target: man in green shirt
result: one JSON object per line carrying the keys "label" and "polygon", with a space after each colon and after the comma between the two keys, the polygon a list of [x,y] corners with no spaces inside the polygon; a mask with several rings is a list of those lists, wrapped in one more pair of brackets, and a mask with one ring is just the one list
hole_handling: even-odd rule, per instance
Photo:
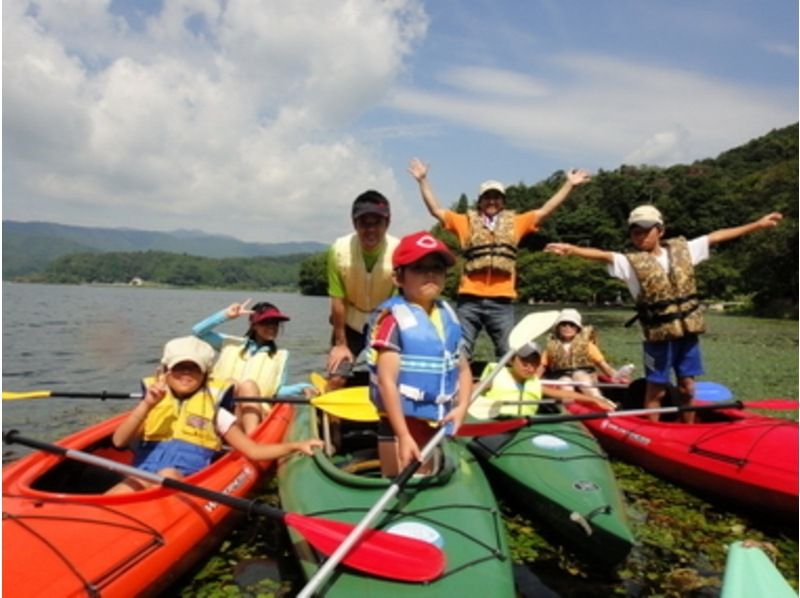
{"label": "man in green shirt", "polygon": [[328,292],[331,302],[332,346],[328,354],[327,367],[329,378],[329,390],[343,385],[352,373],[353,364],[366,345],[365,328],[370,312],[394,293],[391,259],[399,240],[387,234],[390,218],[390,208],[388,200],[377,191],[369,190],[356,197],[352,207],[352,220],[355,232],[337,239],[329,250],[327,262]]}

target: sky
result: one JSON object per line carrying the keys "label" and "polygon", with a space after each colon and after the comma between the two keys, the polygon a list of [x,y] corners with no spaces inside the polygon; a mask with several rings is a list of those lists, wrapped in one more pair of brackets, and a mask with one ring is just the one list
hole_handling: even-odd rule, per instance
{"label": "sky", "polygon": [[151,230],[195,229],[257,242],[317,241],[325,243],[352,231],[349,206],[360,192],[376,188],[390,199],[393,217],[390,232],[400,236],[434,224],[406,167],[413,156],[429,164],[429,179],[442,206],[451,206],[464,192],[472,200],[483,179],[532,185],[563,169],[613,170],[624,164],[667,166],[710,157],[798,120],[798,5],[796,0],[173,0],[67,0],[40,2],[2,1],[2,130],[3,134],[2,213],[4,219]]}

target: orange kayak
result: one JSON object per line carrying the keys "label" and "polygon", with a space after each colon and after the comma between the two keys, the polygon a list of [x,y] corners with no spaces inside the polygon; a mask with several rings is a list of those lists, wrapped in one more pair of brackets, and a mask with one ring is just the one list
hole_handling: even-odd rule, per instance
{"label": "orange kayak", "polygon": [[[127,494],[107,496],[102,493],[121,479],[120,475],[80,462],[41,452],[35,452],[3,468],[2,508],[3,580],[2,595],[7,598],[100,596],[104,597],[154,595],[166,588],[218,544],[235,520],[235,512],[227,506],[162,487]],[[208,467],[186,478],[186,482],[236,497],[245,496],[252,490],[270,463],[250,461],[234,450],[225,454]],[[130,464],[133,453],[112,447],[110,436],[127,414],[122,414],[60,440],[59,445]],[[253,436],[260,443],[274,443],[282,440],[293,411],[291,404],[275,405]]]}

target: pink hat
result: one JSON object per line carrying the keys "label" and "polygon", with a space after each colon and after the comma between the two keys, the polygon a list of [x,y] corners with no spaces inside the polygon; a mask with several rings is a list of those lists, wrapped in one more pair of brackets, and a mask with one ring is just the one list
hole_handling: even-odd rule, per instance
{"label": "pink hat", "polygon": [[270,303],[266,302],[262,302],[253,306],[253,311],[250,315],[249,320],[251,324],[255,324],[267,320],[289,321],[290,319],[287,315],[283,314],[277,307]]}
{"label": "pink hat", "polygon": [[420,260],[430,254],[440,254],[445,261],[447,266],[453,266],[455,263],[455,258],[446,245],[428,232],[424,231],[421,231],[408,235],[402,238],[399,243],[393,254],[392,259],[393,268],[406,266]]}

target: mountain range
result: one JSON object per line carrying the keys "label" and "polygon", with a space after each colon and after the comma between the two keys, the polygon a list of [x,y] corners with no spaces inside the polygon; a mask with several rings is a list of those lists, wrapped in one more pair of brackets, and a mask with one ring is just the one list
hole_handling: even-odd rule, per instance
{"label": "mountain range", "polygon": [[2,220],[3,280],[39,271],[55,259],[65,255],[81,253],[160,251],[215,258],[277,256],[296,254],[311,254],[324,250],[326,245],[316,242],[263,243],[245,242],[230,236],[215,235],[196,230],[178,230],[167,232],[148,231],[126,228],[101,228],[73,226],[47,222]]}

